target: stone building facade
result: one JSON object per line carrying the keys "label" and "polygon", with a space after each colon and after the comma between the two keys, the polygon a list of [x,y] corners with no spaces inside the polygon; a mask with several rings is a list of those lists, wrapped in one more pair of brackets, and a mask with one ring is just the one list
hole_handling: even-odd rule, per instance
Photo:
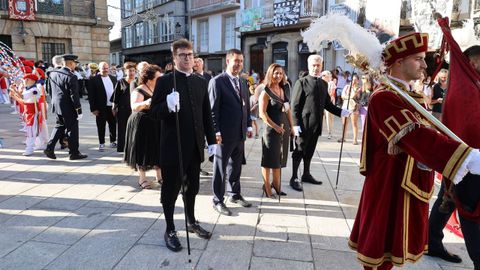
{"label": "stone building facade", "polygon": [[109,28],[114,24],[108,21],[106,0],[86,0],[82,1],[70,0],[52,0],[36,1],[38,5],[34,21],[22,21],[9,19],[8,10],[8,0],[0,0],[0,40],[12,48],[16,53],[29,59],[42,60],[50,63],[52,55],[70,53],[78,55],[81,62],[97,62],[101,60],[109,61]]}

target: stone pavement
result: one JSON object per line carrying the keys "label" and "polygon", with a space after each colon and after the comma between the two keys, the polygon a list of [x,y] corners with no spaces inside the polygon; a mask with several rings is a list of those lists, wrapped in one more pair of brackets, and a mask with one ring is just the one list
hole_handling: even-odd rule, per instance
{"label": "stone pavement", "polygon": [[[0,135],[4,142],[4,148],[0,150],[0,269],[212,269],[216,270],[277,269],[361,269],[354,254],[346,244],[355,216],[364,178],[358,172],[360,146],[354,146],[349,139],[344,147],[338,188],[334,189],[340,144],[335,141],[340,133],[340,120],[335,118],[336,132],[333,139],[320,138],[312,166],[312,174],[325,183],[320,186],[305,184],[303,192],[296,192],[289,187],[290,167],[283,170],[283,189],[288,195],[279,202],[262,197],[260,168],[261,150],[260,139],[249,139],[246,144],[247,165],[242,168],[242,194],[254,204],[252,208],[244,208],[228,203],[235,215],[228,217],[219,215],[212,208],[211,176],[202,176],[200,193],[197,198],[196,215],[205,227],[213,232],[212,239],[207,241],[190,234],[192,263],[188,263],[182,199],[177,200],[175,219],[184,250],[175,254],[165,247],[163,237],[165,226],[159,199],[159,189],[142,190],[138,187],[136,174],[122,163],[122,156],[113,149],[99,152],[94,118],[87,112],[80,123],[80,151],[90,156],[85,160],[70,161],[66,151],[56,150],[58,160],[48,160],[40,150],[30,157],[23,157],[23,134],[19,132],[18,116],[9,114],[12,109],[6,105],[0,105]],[[403,269],[457,269],[473,269],[462,240],[446,230],[445,244],[450,251],[460,254],[464,261],[462,264],[452,264],[425,256],[415,265],[410,264]],[[211,172],[211,162],[203,163],[204,169]],[[88,110],[88,104],[83,100],[83,109]],[[50,116],[50,128],[54,117]]]}

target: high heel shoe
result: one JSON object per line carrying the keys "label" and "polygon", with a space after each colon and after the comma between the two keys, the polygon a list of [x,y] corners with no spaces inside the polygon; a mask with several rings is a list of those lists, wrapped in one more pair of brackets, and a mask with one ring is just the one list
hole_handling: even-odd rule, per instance
{"label": "high heel shoe", "polygon": [[271,186],[275,191],[277,194],[277,195],[281,196],[285,196],[288,195],[284,192],[282,191],[281,190],[279,194],[279,192],[272,183]]}
{"label": "high heel shoe", "polygon": [[276,199],[276,196],[273,194],[272,194],[269,196],[266,191],[265,184],[262,185],[263,194],[264,194],[266,198],[275,199]]}

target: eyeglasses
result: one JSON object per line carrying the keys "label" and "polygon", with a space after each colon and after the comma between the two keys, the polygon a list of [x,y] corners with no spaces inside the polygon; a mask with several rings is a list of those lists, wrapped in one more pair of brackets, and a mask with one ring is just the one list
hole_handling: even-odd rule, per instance
{"label": "eyeglasses", "polygon": [[181,53],[177,55],[177,56],[186,60],[188,59],[192,59],[194,58],[194,54],[192,53]]}

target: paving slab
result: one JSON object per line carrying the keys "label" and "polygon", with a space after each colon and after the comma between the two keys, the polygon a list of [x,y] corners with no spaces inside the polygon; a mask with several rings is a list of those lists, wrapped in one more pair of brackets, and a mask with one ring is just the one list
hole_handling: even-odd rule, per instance
{"label": "paving slab", "polygon": [[[18,132],[18,116],[9,115],[11,108],[0,104],[1,133],[6,147],[0,149],[0,269],[194,269],[215,270],[219,269],[248,270],[282,269],[295,270],[330,270],[361,269],[354,252],[348,248],[347,242],[355,217],[364,179],[358,172],[360,147],[351,144],[351,133],[347,132],[348,141],[344,145],[337,187],[336,182],[340,145],[336,141],[341,133],[340,121],[336,121],[333,138],[320,137],[312,161],[311,174],[323,182],[322,186],[305,183],[303,192],[294,191],[288,184],[292,173],[290,159],[282,172],[282,190],[288,194],[279,202],[265,197],[262,191],[261,160],[261,139],[248,139],[245,145],[246,164],[242,169],[241,183],[243,196],[254,205],[248,209],[225,200],[232,212],[232,216],[219,215],[212,207],[212,163],[207,161],[200,165],[209,175],[200,175],[200,189],[196,200],[195,213],[202,226],[214,234],[208,241],[190,233],[191,256],[188,256],[183,203],[180,195],[177,200],[174,218],[179,237],[184,249],[176,254],[167,249],[164,242],[165,222],[160,201],[160,184],[150,191],[138,188],[138,174],[124,164],[123,155],[110,147],[99,153],[94,115],[86,113],[80,123],[80,151],[88,155],[86,160],[69,161],[67,151],[56,149],[57,160],[46,159],[41,151],[36,151],[32,157],[22,157],[24,135]],[[460,270],[473,269],[462,239],[446,230],[444,242],[448,250],[461,255],[463,263],[453,264],[425,256],[416,264],[407,264],[404,269]],[[146,175],[153,180],[156,174],[149,170]],[[303,165],[300,165],[298,176],[303,175]],[[53,126],[54,117],[49,117],[49,126]],[[82,106],[88,109],[88,102],[82,100]]]}

